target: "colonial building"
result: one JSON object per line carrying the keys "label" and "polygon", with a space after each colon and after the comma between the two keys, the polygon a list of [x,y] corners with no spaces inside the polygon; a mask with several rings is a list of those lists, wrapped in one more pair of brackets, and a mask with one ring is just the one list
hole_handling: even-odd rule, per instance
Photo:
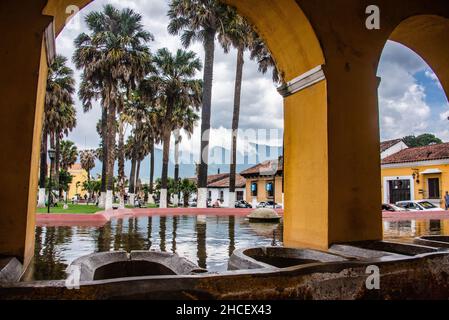
{"label": "colonial building", "polygon": [[79,195],[82,199],[86,194],[87,196],[87,192],[83,190],[83,185],[87,180],[87,171],[84,170],[81,166],[81,164],[75,164],[67,171],[72,175],[73,179],[69,189],[68,196],[69,202],[75,195]]}
{"label": "colonial building", "polygon": [[[227,207],[229,202],[230,173],[219,174],[213,175],[208,176],[208,200],[212,202],[213,205],[218,199],[223,207]],[[238,174],[236,176],[236,200],[245,200],[247,192],[246,189],[246,179],[242,176]],[[198,178],[191,178],[191,180],[196,182]],[[196,197],[196,194],[191,200]]]}
{"label": "colonial building", "polygon": [[396,140],[392,140],[381,142],[380,153],[381,151],[381,159],[384,159],[396,153],[408,148],[408,147],[404,142],[402,139],[394,139]]}
{"label": "colonial building", "polygon": [[277,160],[269,160],[248,169],[240,173],[246,180],[246,201],[253,204],[254,206],[261,202],[272,201],[283,205],[283,158],[281,157]]}
{"label": "colonial building", "polygon": [[382,191],[384,203],[395,203],[399,201],[414,200],[428,200],[438,206],[444,207],[443,201],[445,192],[449,190],[449,143],[433,145],[423,147],[404,149],[387,157],[382,160]]}

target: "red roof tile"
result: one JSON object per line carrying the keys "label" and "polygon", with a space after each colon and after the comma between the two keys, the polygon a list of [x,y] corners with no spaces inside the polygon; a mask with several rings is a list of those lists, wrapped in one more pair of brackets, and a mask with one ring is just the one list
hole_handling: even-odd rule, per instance
{"label": "red roof tile", "polygon": [[437,160],[449,159],[449,143],[443,143],[445,144],[440,144],[414,148],[405,149],[384,159],[382,162],[383,165],[390,164],[394,164],[412,162],[428,161]]}
{"label": "red roof tile", "polygon": [[[229,188],[230,184],[230,177],[228,173],[228,177],[225,178],[217,181],[208,185],[209,188]],[[236,177],[236,188],[244,188],[246,185],[246,179],[242,176],[237,174]]]}
{"label": "red roof tile", "polygon": [[282,157],[279,159],[282,161],[276,160],[269,160],[259,164],[244,171],[240,173],[242,176],[261,175],[274,175],[274,171],[276,171],[276,174],[282,172],[283,170],[283,164]]}

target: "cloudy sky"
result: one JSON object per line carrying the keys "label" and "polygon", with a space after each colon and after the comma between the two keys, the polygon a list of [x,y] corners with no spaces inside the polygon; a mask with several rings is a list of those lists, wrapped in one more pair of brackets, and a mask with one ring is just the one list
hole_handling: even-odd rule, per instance
{"label": "cloudy sky", "polygon": [[[449,105],[439,82],[435,75],[422,59],[404,46],[396,43],[387,43],[379,69],[379,75],[382,79],[379,95],[381,115],[380,119],[382,140],[397,138],[412,134],[431,132],[449,142]],[[279,147],[282,143],[282,135],[283,119],[282,100],[271,80],[271,74],[262,75],[258,72],[256,64],[247,58],[244,70],[240,127],[244,130],[270,129],[273,133],[261,142]],[[173,51],[182,47],[179,38],[169,35],[167,31],[168,19],[166,15],[168,8],[167,0],[97,0],[81,11],[64,30],[57,39],[57,52],[71,58],[74,51],[73,39],[81,32],[88,32],[83,20],[86,13],[100,9],[104,4],[110,3],[119,8],[129,7],[142,14],[145,27],[155,35],[155,41],[151,43],[151,49],[154,53],[158,48],[167,47]],[[217,44],[214,78],[212,120],[212,146],[230,147],[230,136],[226,128],[230,128],[232,119],[236,51],[226,55]],[[87,114],[83,113],[81,103],[77,99],[78,127],[70,134],[69,139],[76,142],[80,149],[97,148],[99,140],[96,130],[96,124],[101,114],[99,103]],[[199,129],[196,129],[192,140],[184,139],[182,151],[196,153],[199,148]],[[202,59],[204,54],[200,43],[190,48]],[[240,143],[241,148],[246,148],[248,144]],[[80,74],[77,70],[76,75],[78,81]],[[201,72],[198,77],[202,77]]]}

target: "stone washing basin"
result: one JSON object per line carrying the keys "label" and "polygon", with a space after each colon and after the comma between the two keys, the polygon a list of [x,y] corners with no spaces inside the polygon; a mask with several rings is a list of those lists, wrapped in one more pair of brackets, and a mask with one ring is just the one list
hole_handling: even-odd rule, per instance
{"label": "stone washing basin", "polygon": [[449,248],[449,236],[421,236],[423,237],[415,238],[413,243],[417,244],[422,245],[439,248]]}
{"label": "stone washing basin", "polygon": [[279,269],[310,264],[336,262],[344,262],[349,260],[336,254],[331,254],[315,250],[303,249],[295,249],[280,247],[257,247],[246,249],[236,250],[231,257],[228,266],[228,270],[243,270],[262,269],[266,268],[273,269]]}
{"label": "stone washing basin", "polygon": [[190,275],[202,273],[206,273],[208,271],[200,268],[190,261],[175,254],[153,251],[133,251],[129,254],[123,251],[109,252],[97,253],[81,257],[73,262],[67,269],[68,275],[75,270],[78,270],[80,274],[80,281],[92,281],[136,277],[159,276]]}

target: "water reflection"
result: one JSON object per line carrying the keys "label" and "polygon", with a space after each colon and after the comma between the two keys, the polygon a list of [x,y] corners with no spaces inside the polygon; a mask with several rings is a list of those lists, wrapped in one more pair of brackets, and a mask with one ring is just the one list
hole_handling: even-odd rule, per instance
{"label": "water reflection", "polygon": [[[226,216],[210,217],[175,216],[173,217],[144,217],[113,220],[102,227],[37,227],[35,235],[35,257],[26,280],[48,280],[65,278],[65,270],[68,264],[78,257],[96,252],[103,252],[113,250],[147,250],[154,249],[164,251],[174,252],[196,263],[201,267],[215,272],[226,271],[228,258],[237,249],[255,246],[283,246],[282,224],[258,224],[250,223],[242,217]],[[384,233],[386,239],[406,241],[411,241],[414,237],[426,235],[444,235],[449,236],[449,220],[414,220],[412,221],[384,221]]]}
{"label": "water reflection", "polygon": [[271,232],[261,232],[260,228],[249,223],[242,217],[205,217],[179,216],[167,217],[144,217],[113,220],[102,227],[36,227],[36,235],[35,258],[30,268],[30,274],[26,280],[48,280],[65,278],[65,270],[68,264],[78,257],[96,252],[101,252],[123,250],[128,251],[157,249],[165,252],[170,251],[197,263],[200,267],[217,272],[226,270],[229,257],[236,249],[254,246],[266,246],[274,243],[278,245],[282,244],[281,232],[282,228],[281,224],[271,225]]}

